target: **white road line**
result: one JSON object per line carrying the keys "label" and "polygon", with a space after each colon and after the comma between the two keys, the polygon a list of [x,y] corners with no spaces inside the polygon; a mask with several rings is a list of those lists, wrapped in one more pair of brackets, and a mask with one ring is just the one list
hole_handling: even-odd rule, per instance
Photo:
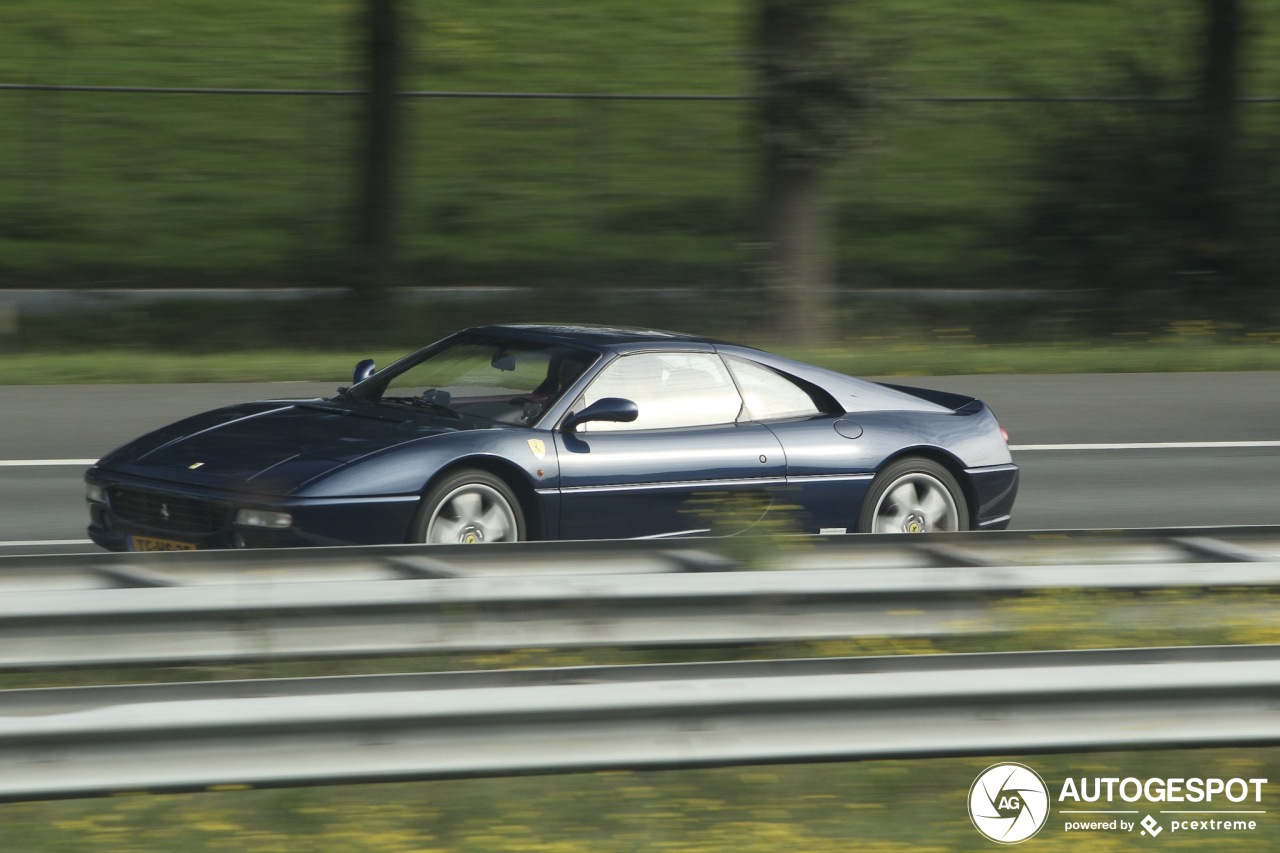
{"label": "white road line", "polygon": [[91,539],[69,539],[67,540],[30,540],[8,541],[0,541],[0,548],[19,547],[50,546],[86,545],[93,544]]}
{"label": "white road line", "polygon": [[27,459],[25,460],[0,460],[0,467],[42,467],[65,466],[77,466],[88,467],[97,463],[98,459]]}
{"label": "white road line", "polygon": [[1094,451],[1119,450],[1209,449],[1256,448],[1280,448],[1280,441],[1265,440],[1261,441],[1231,441],[1171,442],[1074,444],[1011,445],[1010,450],[1014,452],[1041,451]]}

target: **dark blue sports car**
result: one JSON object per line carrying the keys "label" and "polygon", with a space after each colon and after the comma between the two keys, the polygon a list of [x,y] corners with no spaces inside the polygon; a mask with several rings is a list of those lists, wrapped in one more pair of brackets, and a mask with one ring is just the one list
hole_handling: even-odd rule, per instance
{"label": "dark blue sports car", "polygon": [[766,517],[784,515],[796,528],[813,533],[904,532],[1007,527],[1019,480],[1002,429],[982,401],[952,394],[873,383],[742,346],[667,332],[572,326],[501,325],[464,330],[376,372],[371,361],[357,366],[354,384],[329,398],[254,402],[200,414],[141,437],[104,457],[85,474],[93,541],[112,551],[392,543],[473,543],[541,539],[652,538],[739,531]]}

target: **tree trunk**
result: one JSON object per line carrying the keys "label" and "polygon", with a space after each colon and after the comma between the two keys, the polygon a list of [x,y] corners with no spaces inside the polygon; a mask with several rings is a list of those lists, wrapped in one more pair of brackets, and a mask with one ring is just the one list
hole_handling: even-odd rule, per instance
{"label": "tree trunk", "polygon": [[365,0],[366,91],[360,196],[355,235],[360,271],[358,287],[371,293],[386,287],[390,269],[394,200],[393,184],[397,127],[396,97],[399,59],[396,0]]}
{"label": "tree trunk", "polygon": [[1203,258],[1215,272],[1226,272],[1220,267],[1228,263],[1235,236],[1231,198],[1231,162],[1235,142],[1236,120],[1236,104],[1239,93],[1239,58],[1242,27],[1240,0],[1205,0],[1206,15],[1198,98],[1198,131],[1193,161],[1196,214]]}
{"label": "tree trunk", "polygon": [[815,163],[794,164],[776,156],[768,158],[764,165],[760,215],[763,281],[768,291],[768,302],[774,310],[775,331],[788,343],[819,346],[833,342],[835,329],[832,287],[833,267],[830,213],[822,191],[824,170]]}
{"label": "tree trunk", "polygon": [[839,154],[852,110],[844,101],[845,75],[850,58],[831,48],[833,0],[759,0],[754,10],[754,44],[760,160],[757,196],[757,284],[773,331],[792,344],[822,345],[832,342],[834,326],[832,226],[822,190],[828,164]]}

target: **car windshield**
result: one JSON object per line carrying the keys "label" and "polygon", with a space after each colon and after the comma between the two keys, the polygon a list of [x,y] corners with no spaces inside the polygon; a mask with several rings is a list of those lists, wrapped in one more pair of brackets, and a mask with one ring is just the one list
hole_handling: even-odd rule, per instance
{"label": "car windshield", "polygon": [[439,348],[432,348],[400,361],[350,389],[350,395],[361,401],[431,411],[441,416],[526,425],[533,423],[567,390],[598,357],[592,352],[566,346],[465,335]]}

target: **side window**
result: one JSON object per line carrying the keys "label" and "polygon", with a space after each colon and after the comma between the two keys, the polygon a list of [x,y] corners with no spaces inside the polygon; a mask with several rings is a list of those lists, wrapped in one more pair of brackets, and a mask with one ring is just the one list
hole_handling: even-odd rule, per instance
{"label": "side window", "polygon": [[727,356],[728,360],[744,399],[748,416],[753,420],[768,420],[812,416],[821,412],[808,392],[786,377],[766,367],[742,358]]}
{"label": "side window", "polygon": [[661,429],[735,423],[742,411],[743,402],[724,364],[718,355],[707,353],[644,353],[621,357],[605,368],[583,394],[583,406],[605,397],[617,397],[631,400],[638,405],[639,415],[636,421],[629,423],[594,422],[582,425],[582,431]]}

